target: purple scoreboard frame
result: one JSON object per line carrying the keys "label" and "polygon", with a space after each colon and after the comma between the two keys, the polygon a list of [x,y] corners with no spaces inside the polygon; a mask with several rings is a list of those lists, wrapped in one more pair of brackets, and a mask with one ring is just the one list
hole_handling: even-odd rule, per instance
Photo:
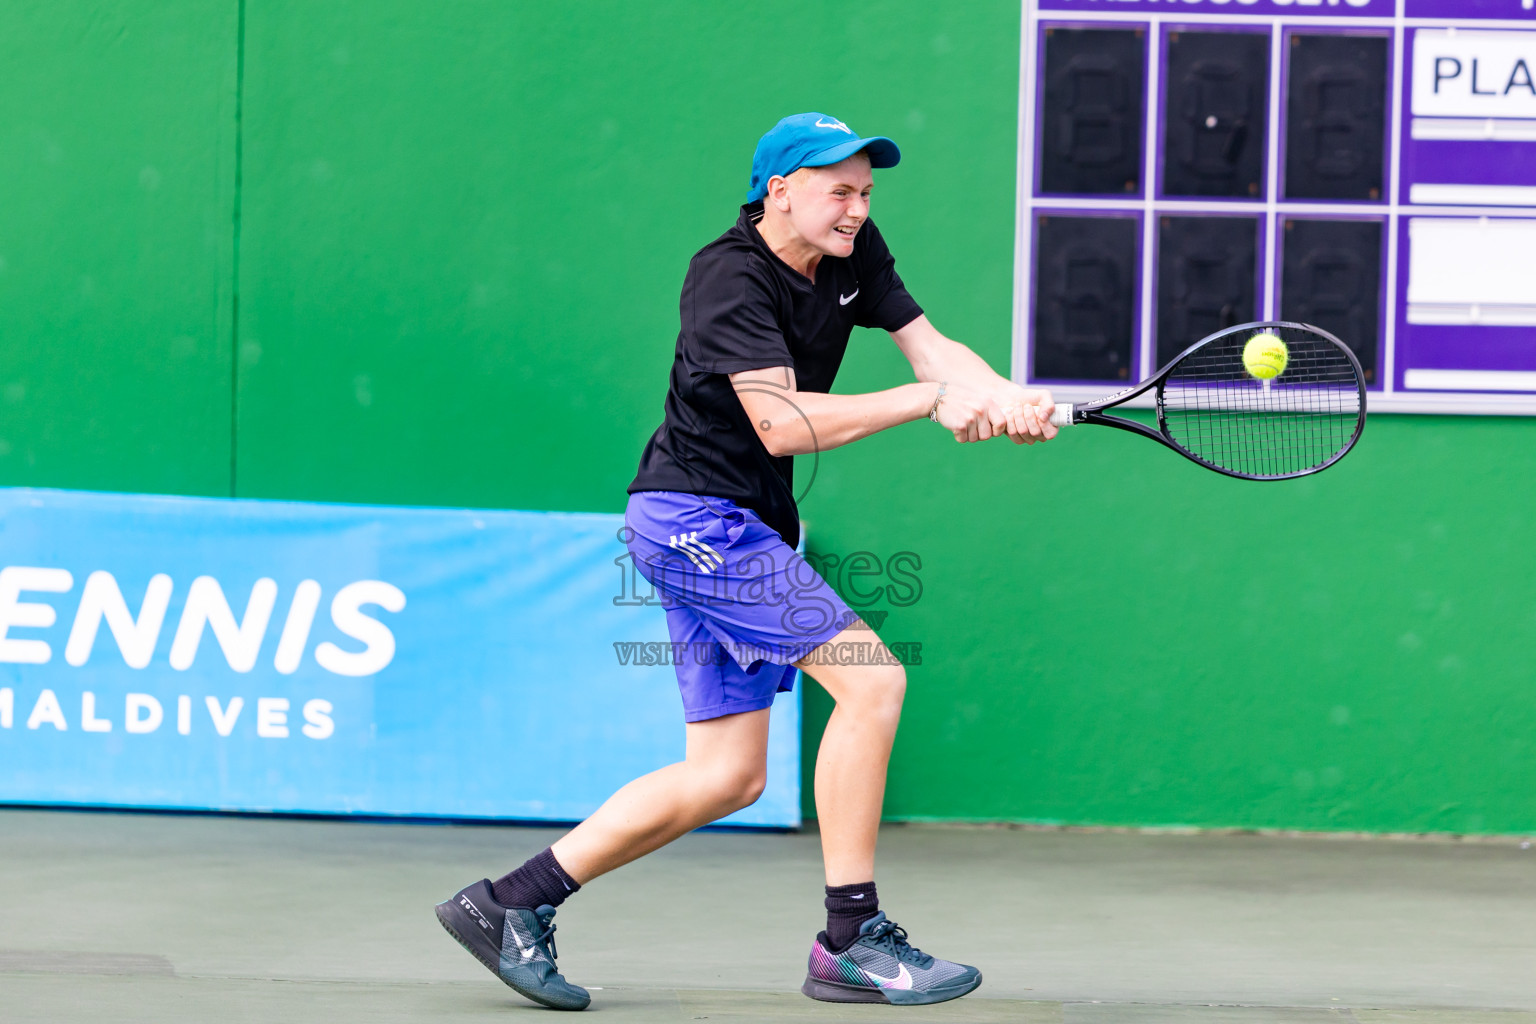
{"label": "purple scoreboard frame", "polygon": [[[1374,411],[1536,415],[1536,0],[1023,0],[1015,268],[1013,378],[1051,388],[1062,400],[1083,400],[1115,390],[1117,385],[1032,377],[1036,216],[1045,213],[1134,217],[1141,242],[1137,256],[1131,380],[1140,380],[1155,370],[1157,227],[1159,216],[1258,216],[1256,315],[1265,320],[1279,315],[1284,218],[1365,219],[1383,224],[1379,333],[1370,402]],[[1177,30],[1267,32],[1270,52],[1264,184],[1257,198],[1177,199],[1161,195],[1164,73],[1167,34]],[[1043,40],[1049,27],[1141,28],[1146,38],[1141,192],[1123,196],[1043,195],[1037,181]],[[1373,34],[1389,38],[1384,191],[1375,201],[1287,200],[1279,192],[1284,163],[1288,36],[1293,32]]]}

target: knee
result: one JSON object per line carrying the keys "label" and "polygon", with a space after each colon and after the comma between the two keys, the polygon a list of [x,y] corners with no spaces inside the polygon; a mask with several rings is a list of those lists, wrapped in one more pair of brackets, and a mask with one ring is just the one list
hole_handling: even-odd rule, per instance
{"label": "knee", "polygon": [[873,717],[899,719],[906,691],[907,679],[904,667],[898,664],[891,666],[883,666],[871,674],[865,685],[858,687],[860,711]]}
{"label": "knee", "polygon": [[723,815],[749,806],[757,800],[765,789],[767,776],[765,763],[754,764],[721,766],[710,774],[711,801]]}
{"label": "knee", "polygon": [[737,794],[739,802],[738,809],[749,806],[754,803],[760,798],[766,787],[767,778],[766,765],[762,765],[740,781]]}

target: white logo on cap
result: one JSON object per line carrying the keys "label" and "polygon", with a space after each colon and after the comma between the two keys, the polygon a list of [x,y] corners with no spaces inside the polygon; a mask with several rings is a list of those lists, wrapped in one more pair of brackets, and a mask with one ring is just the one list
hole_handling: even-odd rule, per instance
{"label": "white logo on cap", "polygon": [[833,119],[829,122],[818,119],[815,123],[815,127],[828,128],[834,128],[845,132],[851,135],[855,134],[844,123],[837,119]]}

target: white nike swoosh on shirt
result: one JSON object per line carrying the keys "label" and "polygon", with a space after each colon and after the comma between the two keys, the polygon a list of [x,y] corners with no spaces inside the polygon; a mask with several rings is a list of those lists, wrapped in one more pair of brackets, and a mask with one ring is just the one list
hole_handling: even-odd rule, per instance
{"label": "white nike swoosh on shirt", "polygon": [[854,299],[859,293],[859,289],[856,288],[855,292],[847,296],[839,296],[840,305],[846,305]]}

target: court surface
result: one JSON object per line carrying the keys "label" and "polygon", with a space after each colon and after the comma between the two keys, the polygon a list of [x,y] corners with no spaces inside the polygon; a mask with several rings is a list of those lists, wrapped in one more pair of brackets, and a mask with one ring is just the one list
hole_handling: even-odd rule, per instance
{"label": "court surface", "polygon": [[[613,1021],[1001,1021],[1130,1024],[1134,1022],[1391,1021],[1536,1023],[1536,851],[1514,843],[1035,831],[986,827],[891,826],[881,834],[881,893],[885,908],[928,950],[982,966],[986,982],[976,995],[932,1008],[827,1005],[799,996],[808,945],[820,924],[820,873],[816,834],[699,833],[590,886],[559,911],[557,940],[566,976],[594,989],[592,1014]],[[555,830],[0,809],[0,1021],[18,1022],[347,1021],[532,1021],[551,1014],[500,985],[440,930],[430,907],[468,881],[507,870],[554,839]]]}

